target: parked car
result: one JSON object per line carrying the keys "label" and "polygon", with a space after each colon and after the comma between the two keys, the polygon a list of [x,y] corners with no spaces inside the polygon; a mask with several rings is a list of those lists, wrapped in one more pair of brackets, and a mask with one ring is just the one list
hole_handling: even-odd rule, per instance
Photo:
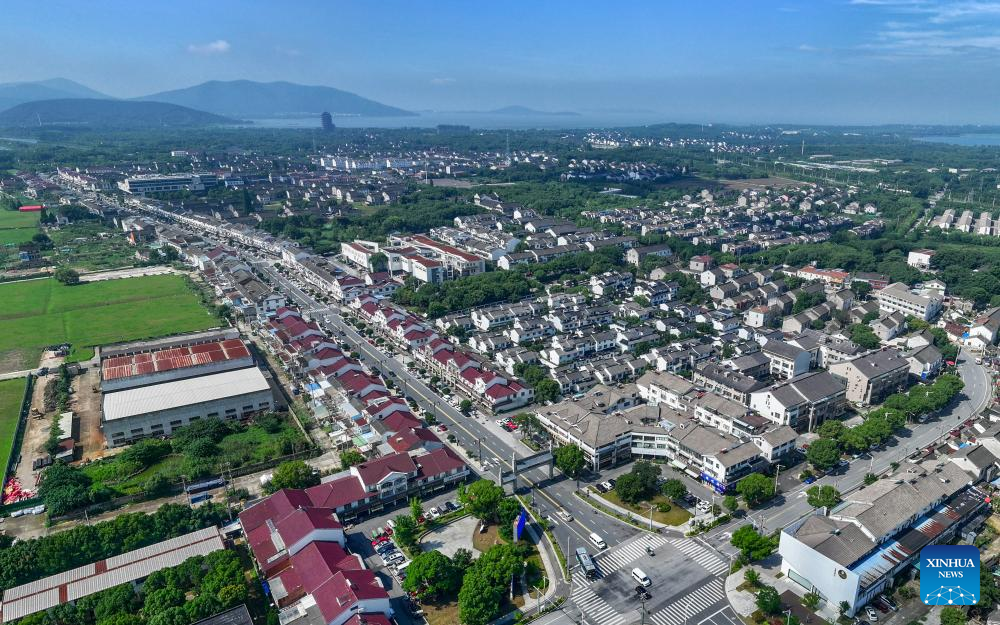
{"label": "parked car", "polygon": [[605,489],[604,490],[603,492],[607,492],[613,489],[614,485],[609,481],[601,482],[601,486]]}
{"label": "parked car", "polygon": [[428,510],[428,516],[432,519],[436,519],[442,515],[440,511],[437,507],[433,507]]}
{"label": "parked car", "polygon": [[878,614],[874,607],[870,606],[865,606],[865,612],[867,617],[870,622],[878,622]]}

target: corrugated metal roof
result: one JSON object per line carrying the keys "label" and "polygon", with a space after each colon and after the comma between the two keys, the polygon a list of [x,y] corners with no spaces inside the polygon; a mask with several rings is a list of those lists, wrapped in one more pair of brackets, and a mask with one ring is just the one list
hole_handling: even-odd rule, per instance
{"label": "corrugated metal roof", "polygon": [[55,607],[59,604],[59,591],[57,587],[53,589],[33,595],[25,599],[10,604],[3,602],[3,622],[5,623],[28,615]]}
{"label": "corrugated metal roof", "polygon": [[65,600],[72,601],[118,585],[142,579],[159,570],[179,565],[189,558],[198,555],[205,555],[224,548],[224,544],[217,527],[213,526],[107,559],[101,567],[93,563],[38,580],[8,590],[3,594],[2,621],[6,623],[30,614],[52,608],[60,603],[60,590],[65,587]]}
{"label": "corrugated metal roof", "polygon": [[105,422],[137,415],[222,399],[270,389],[268,383],[260,370],[254,367],[223,372],[194,378],[172,381],[109,393],[104,396],[103,407]]}

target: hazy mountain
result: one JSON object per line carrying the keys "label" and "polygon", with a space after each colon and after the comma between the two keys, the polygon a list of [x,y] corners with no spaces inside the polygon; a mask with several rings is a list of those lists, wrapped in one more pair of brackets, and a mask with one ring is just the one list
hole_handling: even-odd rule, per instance
{"label": "hazy mountain", "polygon": [[512,105],[488,111],[485,113],[499,115],[522,116],[579,116],[579,113],[571,111],[542,111],[519,105]]}
{"label": "hazy mountain", "polygon": [[108,99],[108,96],[74,81],[61,78],[28,82],[6,83],[0,83],[0,111],[25,102],[44,100],[72,98],[91,98]]}
{"label": "hazy mountain", "polygon": [[324,86],[307,86],[284,82],[263,83],[245,80],[231,81],[211,81],[187,88],[153,94],[137,99],[167,102],[223,115],[229,115],[244,118],[264,118],[297,115],[318,115],[326,110],[334,115],[391,116],[408,116],[414,113],[376,102],[346,91]]}
{"label": "hazy mountain", "polygon": [[133,128],[173,126],[198,126],[237,123],[237,120],[169,103],[155,102],[141,102],[105,99],[56,99],[26,102],[0,112],[0,126],[79,125],[102,127],[128,127]]}

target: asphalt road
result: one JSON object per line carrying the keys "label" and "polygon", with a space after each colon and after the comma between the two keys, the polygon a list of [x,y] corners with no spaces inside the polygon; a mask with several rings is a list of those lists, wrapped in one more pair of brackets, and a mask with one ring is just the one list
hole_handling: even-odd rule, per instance
{"label": "asphalt road", "polygon": [[[553,531],[567,556],[582,544],[596,552],[587,535],[595,531],[609,544],[604,556],[598,556],[599,564],[618,562],[622,564],[592,584],[575,584],[571,600],[559,611],[542,619],[546,625],[573,622],[603,623],[612,612],[620,614],[623,625],[642,619],[629,590],[628,564],[619,554],[635,551],[635,544],[646,536],[634,528],[598,513],[573,494],[579,485],[557,473],[551,480],[544,469],[535,469],[522,473],[519,484],[528,489],[541,515],[552,515],[559,506],[573,514],[573,522],[558,522]],[[694,540],[656,536],[658,560],[644,565],[655,571],[648,574],[664,581],[647,607],[646,621],[664,625],[694,624],[729,625],[735,618],[723,597],[716,600],[703,592],[724,576],[723,567],[713,564],[712,556],[725,564],[734,550],[728,542],[731,531],[747,521],[739,518]],[[328,328],[342,333],[367,367],[378,370],[398,384],[422,409],[432,412],[454,434],[462,447],[509,467],[512,459],[532,453],[502,433],[489,419],[465,417],[407,370],[399,359],[376,348],[344,321],[339,309],[322,304],[273,269],[272,261],[248,254],[246,259],[266,274],[294,303]],[[933,422],[915,425],[891,446],[869,458],[856,460],[842,474],[826,476],[816,483],[833,485],[843,492],[858,488],[867,472],[882,473],[894,462],[903,463],[907,455],[940,439],[961,422],[978,413],[987,402],[990,382],[985,370],[964,353],[959,357],[958,370],[966,385],[961,401]],[[770,530],[781,528],[811,511],[805,499],[806,484],[797,484],[763,509],[754,512],[754,519]],[[684,570],[700,560],[703,574]],[[697,595],[697,611],[692,603]]]}

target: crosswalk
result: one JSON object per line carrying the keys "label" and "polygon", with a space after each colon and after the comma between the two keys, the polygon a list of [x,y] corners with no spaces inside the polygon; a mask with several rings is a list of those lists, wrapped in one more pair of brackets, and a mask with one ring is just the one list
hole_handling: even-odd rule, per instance
{"label": "crosswalk", "polygon": [[675,547],[713,575],[719,575],[727,571],[728,564],[702,544],[690,539],[673,539],[668,542]]}
{"label": "crosswalk", "polygon": [[594,593],[592,589],[585,583],[574,578],[572,597],[573,602],[585,616],[588,622],[603,625],[623,625],[625,618],[620,612]]}
{"label": "crosswalk", "polygon": [[656,625],[680,625],[688,621],[690,617],[703,612],[707,609],[716,605],[724,598],[724,578],[718,577],[713,579],[706,584],[690,591],[683,597],[649,615],[649,619]]}
{"label": "crosswalk", "polygon": [[573,574],[571,599],[581,611],[587,622],[603,625],[624,625],[624,618],[619,609],[611,605],[595,593],[593,588],[597,580],[629,566],[646,555],[646,546],[651,547],[655,550],[672,546],[714,576],[704,584],[687,592],[678,600],[647,615],[653,625],[682,625],[690,618],[718,604],[724,597],[724,575],[729,565],[706,546],[692,539],[668,539],[658,535],[645,535],[594,556],[598,571],[597,579],[589,580],[578,574]]}
{"label": "crosswalk", "polygon": [[614,549],[597,554],[595,560],[601,575],[606,575],[622,568],[640,558],[646,556],[646,547],[650,546],[655,550],[667,543],[666,538],[650,535],[645,537],[641,537],[619,546]]}

